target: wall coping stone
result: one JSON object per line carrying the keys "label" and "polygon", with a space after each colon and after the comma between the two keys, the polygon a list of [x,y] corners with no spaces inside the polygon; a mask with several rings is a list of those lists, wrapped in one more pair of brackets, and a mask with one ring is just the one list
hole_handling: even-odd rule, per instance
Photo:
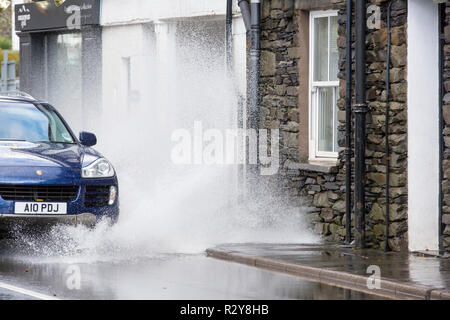
{"label": "wall coping stone", "polygon": [[312,163],[303,163],[295,162],[288,160],[287,160],[284,167],[287,169],[292,170],[297,170],[314,172],[327,173],[337,173],[338,171],[338,165],[335,163],[316,162]]}
{"label": "wall coping stone", "polygon": [[295,0],[295,9],[298,10],[309,10],[307,11],[318,10],[331,9],[333,8],[338,9],[338,5],[334,2],[336,1],[328,0]]}

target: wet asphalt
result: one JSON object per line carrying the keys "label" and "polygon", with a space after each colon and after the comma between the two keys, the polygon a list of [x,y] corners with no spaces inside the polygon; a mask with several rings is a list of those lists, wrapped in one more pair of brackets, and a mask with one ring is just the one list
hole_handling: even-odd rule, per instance
{"label": "wet asphalt", "polygon": [[9,290],[0,288],[0,300],[12,301],[19,300],[21,301],[26,300],[37,300],[37,299],[26,295]]}
{"label": "wet asphalt", "polygon": [[159,300],[244,300],[248,299],[273,300],[284,299],[317,300],[378,299],[377,297],[344,289],[307,281],[291,276],[209,258],[202,254],[190,255],[168,254],[160,254],[150,257],[121,260],[89,261],[75,256],[44,256],[16,253],[9,247],[0,251],[0,300],[33,300],[38,298],[4,288],[1,284],[10,285],[44,295],[61,299],[92,300],[116,299]]}

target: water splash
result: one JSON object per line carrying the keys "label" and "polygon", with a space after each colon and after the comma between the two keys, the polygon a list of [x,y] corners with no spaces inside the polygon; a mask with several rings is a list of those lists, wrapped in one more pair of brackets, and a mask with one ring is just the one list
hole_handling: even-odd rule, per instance
{"label": "water splash", "polygon": [[[301,207],[288,205],[284,199],[275,197],[270,189],[264,191],[261,196],[238,203],[237,166],[208,166],[204,165],[176,166],[171,162],[170,155],[173,143],[170,139],[172,131],[181,128],[191,129],[195,121],[201,121],[204,127],[222,130],[236,127],[237,103],[236,90],[226,76],[224,61],[224,25],[222,21],[196,22],[189,21],[155,26],[148,30],[148,48],[127,60],[133,80],[133,100],[125,101],[121,90],[124,79],[113,75],[115,71],[104,70],[104,110],[84,128],[96,132],[100,142],[98,148],[115,166],[119,176],[121,199],[121,218],[113,228],[102,222],[95,228],[56,226],[49,233],[39,236],[23,234],[16,238],[15,248],[18,252],[49,257],[75,258],[81,261],[130,260],[141,257],[153,257],[163,253],[198,253],[215,244],[235,242],[315,242],[318,238],[307,228]],[[103,40],[105,46],[112,40],[106,33]],[[112,58],[115,54],[106,52]],[[116,63],[122,59],[117,56]],[[130,33],[130,42],[134,39]]]}

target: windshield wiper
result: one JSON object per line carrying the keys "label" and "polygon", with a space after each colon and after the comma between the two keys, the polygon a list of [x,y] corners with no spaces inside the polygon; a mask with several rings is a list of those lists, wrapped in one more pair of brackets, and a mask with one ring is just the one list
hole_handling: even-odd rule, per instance
{"label": "windshield wiper", "polygon": [[78,144],[75,142],[71,142],[55,141],[37,141],[34,143],[50,143],[65,144]]}
{"label": "windshield wiper", "polygon": [[0,141],[16,142],[27,142],[27,140],[11,139],[0,139]]}

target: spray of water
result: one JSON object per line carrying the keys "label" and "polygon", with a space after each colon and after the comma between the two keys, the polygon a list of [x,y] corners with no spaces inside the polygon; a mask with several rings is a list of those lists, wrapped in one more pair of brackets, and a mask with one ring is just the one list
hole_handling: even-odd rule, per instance
{"label": "spray of water", "polygon": [[[237,102],[236,87],[232,85],[226,75],[224,63],[224,22],[200,22],[196,21],[156,25],[148,29],[147,47],[143,54],[132,56],[124,60],[117,56],[116,63],[125,62],[125,71],[113,77],[115,71],[104,70],[103,87],[104,104],[103,111],[87,128],[97,133],[100,143],[97,148],[115,164],[120,184],[121,218],[113,228],[102,222],[95,228],[57,226],[47,234],[39,236],[21,235],[15,246],[36,254],[50,256],[81,256],[91,261],[145,257],[165,252],[184,253],[197,253],[214,244],[234,242],[314,242],[318,239],[307,229],[301,207],[288,205],[285,200],[272,195],[274,190],[266,189],[259,196],[241,201],[235,200],[242,198],[237,187],[238,176],[237,165],[174,165],[170,156],[174,143],[171,139],[172,131],[183,128],[191,131],[195,121],[200,121],[204,127],[223,130],[237,127]],[[123,84],[124,74],[131,75],[132,83]],[[122,88],[128,86],[131,91],[124,96]],[[103,42],[107,43],[109,39],[105,33]]]}

